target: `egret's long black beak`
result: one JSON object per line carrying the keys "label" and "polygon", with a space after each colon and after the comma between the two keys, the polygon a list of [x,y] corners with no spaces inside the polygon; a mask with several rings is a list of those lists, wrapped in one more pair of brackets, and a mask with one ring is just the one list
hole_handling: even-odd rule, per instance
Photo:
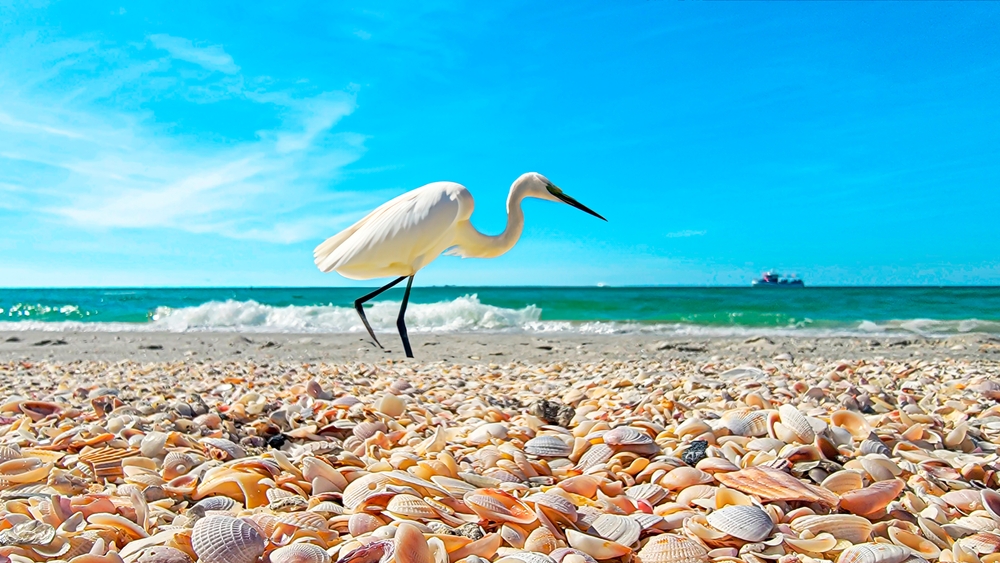
{"label": "egret's long black beak", "polygon": [[548,184],[547,188],[550,193],[560,200],[570,205],[602,220],[607,221],[607,219],[566,194],[559,188],[552,184]]}

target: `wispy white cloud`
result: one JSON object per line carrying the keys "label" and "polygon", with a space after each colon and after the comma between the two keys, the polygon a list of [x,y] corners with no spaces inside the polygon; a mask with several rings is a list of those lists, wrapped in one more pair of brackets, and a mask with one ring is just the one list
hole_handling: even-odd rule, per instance
{"label": "wispy white cloud", "polygon": [[215,45],[200,47],[196,46],[191,40],[164,34],[155,34],[148,37],[154,47],[167,51],[173,58],[189,62],[211,70],[215,70],[228,74],[234,74],[240,71],[240,67],[236,65],[233,59],[221,46]]}
{"label": "wispy white cloud", "polygon": [[[169,54],[166,58],[142,45],[118,46],[71,40],[44,42],[33,36],[20,37],[0,47],[0,90],[0,192],[17,197],[19,209],[77,229],[170,229],[279,243],[289,243],[325,236],[353,219],[374,202],[371,195],[330,190],[347,166],[363,155],[365,135],[333,130],[339,121],[356,109],[353,92],[302,93],[299,86],[276,87],[270,79],[245,79],[232,57],[221,46],[201,47],[184,38],[154,34],[148,41]],[[149,107],[148,101],[170,96],[197,103],[248,100],[278,118],[278,126],[258,131],[252,138],[217,142],[222,132],[206,131],[204,136],[175,134]],[[214,75],[195,76],[175,65],[177,60],[193,63]]]}
{"label": "wispy white cloud", "polygon": [[664,235],[668,238],[682,238],[698,236],[702,236],[707,234],[707,230],[681,230],[683,231],[671,232]]}

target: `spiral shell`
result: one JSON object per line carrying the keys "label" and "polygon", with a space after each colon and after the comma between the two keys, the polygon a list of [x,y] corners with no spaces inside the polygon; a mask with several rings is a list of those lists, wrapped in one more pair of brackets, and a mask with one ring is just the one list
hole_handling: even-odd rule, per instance
{"label": "spiral shell", "polygon": [[269,556],[270,563],[329,563],[331,559],[330,555],[321,547],[315,544],[303,543],[294,543],[274,550]]}
{"label": "spiral shell", "polygon": [[240,519],[223,515],[213,515],[200,519],[194,526],[191,538],[192,547],[202,563],[253,563],[263,554],[265,547],[265,540],[254,527]]}

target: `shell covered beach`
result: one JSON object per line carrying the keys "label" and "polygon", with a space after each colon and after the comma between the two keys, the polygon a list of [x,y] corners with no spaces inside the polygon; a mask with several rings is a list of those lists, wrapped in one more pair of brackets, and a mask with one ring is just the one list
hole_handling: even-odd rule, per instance
{"label": "shell covered beach", "polygon": [[1000,562],[1000,460],[1000,364],[984,357],[809,360],[779,353],[750,361],[717,356],[480,363],[307,362],[286,360],[56,361],[32,358],[0,362],[0,561],[275,563],[485,563],[592,563],[599,561],[658,563],[807,563]]}

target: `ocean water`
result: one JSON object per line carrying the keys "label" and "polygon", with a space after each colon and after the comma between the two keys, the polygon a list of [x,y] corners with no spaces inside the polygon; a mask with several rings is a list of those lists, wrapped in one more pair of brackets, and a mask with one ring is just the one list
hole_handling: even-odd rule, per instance
{"label": "ocean water", "polygon": [[[765,334],[857,335],[912,334],[939,336],[972,332],[1000,334],[1000,288],[721,288],[618,288],[416,287],[407,312],[407,327],[414,332],[540,332],[615,333],[642,332],[682,335],[738,335]],[[353,308],[353,300],[370,290],[362,288],[195,288],[191,289],[0,289],[0,330],[187,331],[308,332],[358,332],[364,330]],[[376,330],[394,330],[402,289],[393,289],[371,303],[367,313]]]}

